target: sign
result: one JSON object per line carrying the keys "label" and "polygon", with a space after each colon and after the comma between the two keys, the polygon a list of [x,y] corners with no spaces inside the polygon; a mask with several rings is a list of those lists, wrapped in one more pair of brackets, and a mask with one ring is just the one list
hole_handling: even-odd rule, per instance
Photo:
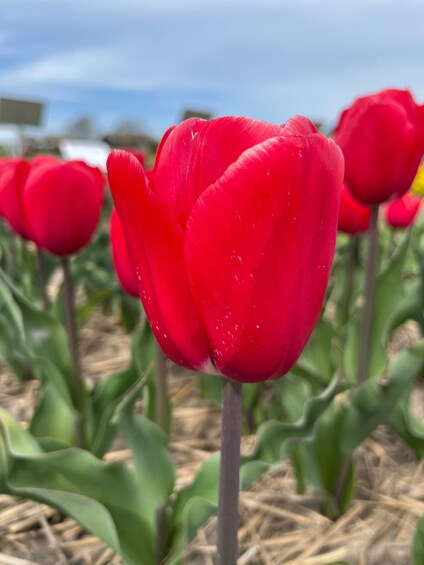
{"label": "sign", "polygon": [[7,124],[13,124],[21,126],[25,125],[34,126],[40,126],[42,121],[44,104],[38,101],[21,100],[3,97],[0,97],[0,123]]}
{"label": "sign", "polygon": [[181,120],[182,121],[183,121],[190,118],[196,118],[194,117],[200,118],[206,120],[208,120],[212,118],[212,113],[205,112],[201,111],[198,111],[194,109],[186,109],[183,113]]}
{"label": "sign", "polygon": [[106,163],[108,156],[111,151],[111,147],[106,143],[101,141],[85,140],[63,139],[59,144],[59,149],[62,156],[65,160],[81,160],[92,166],[99,167],[102,171],[106,171]]}

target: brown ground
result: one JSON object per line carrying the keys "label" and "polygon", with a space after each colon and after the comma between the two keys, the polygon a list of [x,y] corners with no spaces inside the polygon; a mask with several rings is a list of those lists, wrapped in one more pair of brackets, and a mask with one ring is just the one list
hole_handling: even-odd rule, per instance
{"label": "brown ground", "polygon": [[[343,562],[352,565],[406,565],[410,563],[409,546],[416,522],[424,513],[424,463],[417,462],[410,451],[384,428],[379,428],[357,452],[358,484],[356,498],[345,515],[336,522],[332,522],[320,514],[318,497],[311,491],[301,497],[295,494],[293,474],[288,464],[269,472],[247,492],[241,493],[240,510],[242,522],[239,534],[240,550],[239,565],[329,565]],[[83,532],[73,520],[61,518],[53,509],[31,502],[0,495],[0,565],[46,565],[81,564],[100,565],[121,563],[120,559],[94,537]],[[187,483],[202,461],[219,447],[219,411],[198,395],[195,381],[189,376],[172,376],[170,385],[174,408],[174,430],[170,447],[177,466],[178,486]],[[84,373],[94,380],[124,367],[128,359],[128,339],[112,317],[95,315],[81,333]],[[4,368],[0,373],[0,405],[7,408],[24,423],[28,420],[36,393],[36,382],[20,384]],[[187,548],[184,563],[213,565],[214,543],[214,521],[198,533],[197,539]],[[110,453],[109,459],[129,459],[129,452],[124,449]],[[414,400],[418,409],[424,405],[424,390],[417,389]],[[245,438],[246,444],[252,444],[252,438]]]}

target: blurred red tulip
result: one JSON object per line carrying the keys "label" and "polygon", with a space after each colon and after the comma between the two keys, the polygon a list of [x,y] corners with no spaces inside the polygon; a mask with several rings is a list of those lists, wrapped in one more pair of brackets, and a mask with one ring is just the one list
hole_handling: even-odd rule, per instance
{"label": "blurred red tulip", "polygon": [[39,247],[59,256],[66,256],[74,254],[88,244],[97,226],[99,219],[104,196],[103,189],[103,179],[96,169],[78,161],[64,163],[48,158],[37,162],[31,170],[26,183],[23,198],[24,207],[31,229],[31,233],[34,240]]}
{"label": "blurred red tulip", "polygon": [[111,214],[110,223],[110,236],[112,252],[112,256],[116,274],[121,286],[125,292],[134,297],[138,297],[139,295],[136,276],[129,257],[127,246],[119,219],[115,209],[113,209]]}
{"label": "blurred red tulip", "polygon": [[338,230],[351,235],[362,233],[368,231],[370,222],[370,207],[365,206],[356,200],[351,194],[346,185],[344,185],[341,194],[338,222]]}
{"label": "blurred red tulip", "polygon": [[2,215],[14,232],[26,239],[32,239],[31,235],[31,231],[25,211],[23,203],[23,194],[26,181],[30,172],[31,166],[27,160],[18,158],[11,158],[3,162],[1,166],[0,179],[0,209]]}
{"label": "blurred red tulip", "polygon": [[392,202],[386,205],[384,211],[384,217],[387,224],[394,228],[407,228],[413,223],[418,213],[421,203],[421,198],[415,196],[410,193],[406,193],[403,197]]}
{"label": "blurred red tulip", "polygon": [[162,350],[178,364],[206,372],[216,372],[238,381],[253,382],[282,376],[295,363],[317,320],[323,301],[334,251],[340,191],[343,177],[343,158],[337,146],[318,132],[307,118],[295,117],[283,127],[245,118],[226,117],[208,121],[190,119],[167,131],[159,146],[150,185],[139,162],[127,152],[114,151],[108,159],[109,180],[130,255],[138,277],[140,295],[149,321]]}
{"label": "blurred red tulip", "polygon": [[342,114],[335,133],[335,139],[344,153],[346,172],[346,181],[353,196],[362,203],[368,205],[377,205],[396,197],[400,197],[407,192],[411,185],[424,152],[424,107],[416,104],[410,92],[406,90],[387,89],[375,94],[359,98],[347,109]]}

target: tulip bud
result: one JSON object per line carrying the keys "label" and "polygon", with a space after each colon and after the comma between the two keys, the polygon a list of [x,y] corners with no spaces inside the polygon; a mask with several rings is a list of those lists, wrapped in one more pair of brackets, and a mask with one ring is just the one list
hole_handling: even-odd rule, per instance
{"label": "tulip bud", "polygon": [[26,159],[13,158],[7,160],[1,165],[0,182],[0,204],[1,214],[14,232],[26,239],[32,239],[30,226],[26,214],[23,203],[23,195],[24,189],[31,167],[30,163]]}
{"label": "tulip bud", "polygon": [[103,179],[96,169],[78,161],[62,163],[47,159],[34,166],[27,180],[23,197],[24,206],[34,240],[39,247],[59,256],[67,256],[75,254],[87,244],[93,235],[98,223],[103,202]]}
{"label": "tulip bud", "polygon": [[296,116],[283,127],[240,117],[226,117],[209,121],[190,119],[167,131],[160,143],[149,185],[139,161],[124,151],[113,151],[108,160],[110,186],[129,251],[139,282],[140,295],[151,327],[163,351],[178,364],[201,371],[218,373],[240,382],[256,382],[281,376],[294,364],[307,341],[317,320],[323,301],[334,253],[340,192],[344,170],[342,154],[334,142],[319,134],[310,121]]}
{"label": "tulip bud", "polygon": [[421,198],[415,196],[410,193],[406,193],[403,197],[392,202],[386,205],[384,209],[384,217],[387,224],[393,228],[407,228],[413,223],[418,213],[421,203]]}
{"label": "tulip bud", "polygon": [[346,181],[353,196],[365,205],[378,205],[394,198],[399,198],[409,190],[424,152],[424,106],[417,105],[409,91],[405,90],[388,89],[375,94],[359,98],[347,109],[342,114],[335,132],[335,139],[342,150],[345,158]]}

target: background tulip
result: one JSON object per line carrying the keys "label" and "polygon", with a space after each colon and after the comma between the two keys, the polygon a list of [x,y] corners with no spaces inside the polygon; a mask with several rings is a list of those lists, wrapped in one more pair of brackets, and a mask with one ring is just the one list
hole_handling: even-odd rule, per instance
{"label": "background tulip", "polygon": [[407,228],[413,223],[418,213],[421,203],[421,198],[415,196],[410,193],[406,193],[403,197],[387,204],[384,210],[384,217],[387,224],[393,228]]}
{"label": "background tulip", "polygon": [[23,195],[24,189],[31,167],[30,163],[25,159],[11,158],[2,164],[0,175],[0,207],[2,215],[15,233],[26,239],[32,239],[31,230],[23,203]]}
{"label": "background tulip", "polygon": [[116,151],[109,157],[108,168],[112,192],[133,263],[140,279],[140,292],[147,316],[154,332],[165,353],[179,364],[207,372],[218,372],[241,382],[257,381],[280,376],[295,363],[316,322],[323,300],[334,250],[340,189],[343,175],[343,159],[335,144],[320,134],[307,119],[295,118],[282,127],[244,118],[227,117],[209,121],[191,119],[167,131],[159,147],[149,187],[139,162],[128,153]]}
{"label": "background tulip", "polygon": [[347,186],[344,184],[341,194],[338,222],[338,230],[351,235],[365,232],[369,229],[371,211],[369,207],[362,204],[355,199],[351,194]]}
{"label": "background tulip", "polygon": [[70,162],[62,163],[51,160],[43,160],[34,167],[28,178],[23,197],[24,205],[34,239],[38,246],[58,256],[66,256],[73,255],[89,243],[98,223],[103,202],[103,189],[101,177],[95,169],[80,162]]}
{"label": "background tulip", "polygon": [[121,286],[125,292],[134,297],[138,297],[139,296],[136,276],[129,257],[127,247],[117,213],[115,209],[112,210],[110,221],[110,233],[112,256],[116,274]]}
{"label": "background tulip", "polygon": [[364,204],[371,205],[378,205],[394,197],[400,197],[410,188],[424,151],[424,107],[416,104],[410,92],[406,90],[387,89],[375,94],[359,98],[347,109],[342,114],[335,132],[335,139],[344,153],[346,170],[346,180],[353,196]]}

